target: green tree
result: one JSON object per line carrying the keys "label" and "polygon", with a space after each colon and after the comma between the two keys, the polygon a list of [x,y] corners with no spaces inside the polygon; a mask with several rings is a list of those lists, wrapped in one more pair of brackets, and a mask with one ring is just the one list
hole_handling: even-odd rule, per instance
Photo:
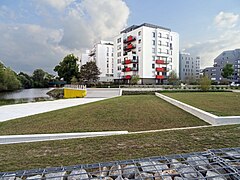
{"label": "green tree", "polygon": [[234,71],[233,66],[232,64],[226,64],[223,69],[221,74],[224,78],[228,78],[232,75]]}
{"label": "green tree", "polygon": [[79,60],[77,56],[76,58],[73,54],[70,54],[65,57],[64,58],[54,69],[55,72],[57,72],[59,77],[64,79],[67,83],[70,83],[72,78],[75,76],[76,77],[78,77],[78,68],[77,61]]}
{"label": "green tree", "polygon": [[174,85],[178,84],[178,78],[177,73],[173,70],[169,73],[168,80],[169,84]]}
{"label": "green tree", "polygon": [[200,79],[199,85],[200,83],[200,89],[203,91],[208,91],[210,88],[211,84],[211,80],[206,76],[202,76]]}
{"label": "green tree", "polygon": [[0,64],[0,91],[10,91],[20,89],[21,85],[20,81],[18,80],[17,75],[14,71],[9,68],[5,67],[1,62]]}
{"label": "green tree", "polygon": [[74,75],[71,80],[71,84],[75,85],[78,84],[78,80]]}
{"label": "green tree", "polygon": [[32,78],[33,79],[33,83],[35,88],[43,88],[48,87],[48,82],[49,82],[52,75],[49,74],[41,69],[37,69],[35,70],[34,70]]}
{"label": "green tree", "polygon": [[88,84],[96,82],[99,78],[98,76],[101,74],[100,71],[97,66],[95,62],[91,61],[89,63],[88,61],[85,65],[81,66],[80,73],[79,72],[80,81],[82,82],[86,82]]}
{"label": "green tree", "polygon": [[33,86],[33,82],[32,77],[25,73],[21,72],[18,74],[18,78],[22,85],[22,88],[29,89],[27,88],[32,88]]}
{"label": "green tree", "polygon": [[139,75],[135,75],[137,76],[132,76],[131,80],[130,81],[131,84],[135,85],[139,82],[140,78]]}

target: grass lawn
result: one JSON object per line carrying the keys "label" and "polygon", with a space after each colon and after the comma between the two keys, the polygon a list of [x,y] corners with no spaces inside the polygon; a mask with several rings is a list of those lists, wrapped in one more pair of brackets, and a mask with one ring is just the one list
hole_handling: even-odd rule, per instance
{"label": "grass lawn", "polygon": [[203,110],[219,116],[240,116],[240,108],[239,110],[240,104],[240,93],[226,92],[194,92],[192,93],[162,93],[165,95],[193,106],[199,108]]}
{"label": "grass lawn", "polygon": [[121,130],[134,131],[149,130],[171,128],[193,126],[207,125],[207,123],[164,101],[153,95],[140,95],[136,96],[125,96],[83,105],[45,113],[0,123],[0,135],[13,134],[53,133],[68,132],[104,131],[111,130]]}
{"label": "grass lawn", "polygon": [[0,99],[0,106],[14,104],[16,104],[15,100],[11,99]]}
{"label": "grass lawn", "polygon": [[168,155],[172,154],[193,152],[198,151],[204,151],[208,149],[216,148],[239,147],[240,145],[240,125],[228,125],[230,126],[207,127],[208,128],[185,130],[171,131],[152,133],[125,135],[103,137],[80,139],[42,142],[7,145],[0,145],[0,171],[10,171],[37,168],[54,167],[63,165],[64,166],[80,164],[104,162],[116,160],[122,160],[140,158],[154,156]]}

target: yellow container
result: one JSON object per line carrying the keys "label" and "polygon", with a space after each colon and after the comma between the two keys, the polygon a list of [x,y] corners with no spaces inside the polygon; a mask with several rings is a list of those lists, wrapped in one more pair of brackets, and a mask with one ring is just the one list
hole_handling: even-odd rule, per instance
{"label": "yellow container", "polygon": [[82,98],[86,96],[87,95],[87,91],[86,90],[78,89],[72,89],[64,88],[64,98]]}

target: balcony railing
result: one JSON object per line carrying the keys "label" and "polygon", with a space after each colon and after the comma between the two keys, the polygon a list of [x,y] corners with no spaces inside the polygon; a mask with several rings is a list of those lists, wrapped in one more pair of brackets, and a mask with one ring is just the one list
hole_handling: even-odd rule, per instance
{"label": "balcony railing", "polygon": [[157,67],[156,70],[158,72],[166,72],[167,71],[166,68],[161,68]]}
{"label": "balcony railing", "polygon": [[165,79],[165,76],[161,75],[156,75],[156,79]]}
{"label": "balcony railing", "polygon": [[136,38],[132,36],[128,36],[124,41],[124,43],[128,43],[136,40]]}
{"label": "balcony railing", "polygon": [[129,67],[124,68],[122,70],[123,72],[127,72],[131,71],[131,68]]}
{"label": "balcony railing", "polygon": [[166,61],[162,60],[156,60],[156,64],[168,64]]}
{"label": "balcony railing", "polygon": [[125,46],[124,49],[125,51],[133,49],[137,48],[136,47],[136,45],[128,44],[130,45]]}
{"label": "balcony railing", "polygon": [[136,59],[134,60],[133,58],[132,60],[128,59],[123,61],[122,60],[122,64],[129,64],[134,63],[138,63],[138,60]]}
{"label": "balcony railing", "polygon": [[127,76],[122,76],[122,79],[131,79],[132,76],[130,75],[125,75]]}

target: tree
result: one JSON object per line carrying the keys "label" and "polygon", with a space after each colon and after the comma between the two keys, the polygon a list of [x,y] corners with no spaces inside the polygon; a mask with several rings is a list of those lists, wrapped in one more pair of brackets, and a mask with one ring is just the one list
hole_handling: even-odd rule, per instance
{"label": "tree", "polygon": [[86,82],[88,84],[95,82],[100,78],[98,76],[101,74],[100,71],[97,66],[95,62],[93,61],[89,61],[91,62],[87,62],[85,65],[81,66],[80,72],[79,75],[80,79],[82,82]]}
{"label": "tree", "polygon": [[139,82],[140,78],[139,75],[136,75],[132,77],[130,81],[131,84],[135,85]]}
{"label": "tree", "polygon": [[78,80],[74,75],[71,80],[71,84],[75,85],[78,84]]}
{"label": "tree", "polygon": [[33,83],[35,88],[41,88],[48,87],[48,83],[50,79],[53,76],[49,74],[41,69],[37,69],[35,70],[34,70],[32,78],[33,79]]}
{"label": "tree", "polygon": [[200,79],[199,85],[200,83],[200,89],[204,91],[208,91],[210,88],[211,84],[211,80],[206,76],[202,76]]}
{"label": "tree", "polygon": [[20,89],[21,85],[20,81],[18,80],[17,75],[14,71],[9,68],[5,67],[1,62],[0,64],[0,91],[10,91]]}
{"label": "tree", "polygon": [[176,85],[178,82],[178,78],[177,73],[173,70],[169,73],[168,80],[169,84],[174,85]]}
{"label": "tree", "polygon": [[76,58],[73,54],[70,54],[65,57],[64,58],[54,69],[55,72],[57,72],[59,77],[64,79],[68,83],[70,83],[72,78],[75,76],[76,77],[78,77],[78,68],[77,61],[79,60],[77,56]]}
{"label": "tree", "polygon": [[228,78],[232,75],[234,71],[233,66],[232,64],[226,64],[223,69],[221,74],[224,78]]}
{"label": "tree", "polygon": [[22,87],[22,88],[29,89],[27,88],[32,88],[33,86],[33,81],[32,77],[25,73],[21,72],[18,74],[18,78],[21,83]]}

